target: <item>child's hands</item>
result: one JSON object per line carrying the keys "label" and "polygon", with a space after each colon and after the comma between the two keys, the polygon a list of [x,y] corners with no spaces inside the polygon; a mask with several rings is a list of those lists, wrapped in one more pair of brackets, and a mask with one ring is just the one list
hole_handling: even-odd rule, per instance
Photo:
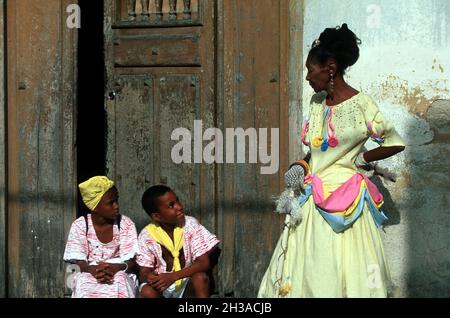
{"label": "child's hands", "polygon": [[165,290],[177,280],[177,279],[174,273],[163,273],[159,274],[153,273],[149,273],[147,277],[147,281],[153,288],[159,292],[163,292]]}
{"label": "child's hands", "polygon": [[113,276],[119,272],[120,271],[124,270],[123,266],[124,266],[123,262],[122,264],[107,264],[109,265],[107,271]]}
{"label": "child's hands", "polygon": [[99,264],[94,266],[90,266],[90,268],[89,272],[96,278],[98,283],[103,284],[111,284],[114,282],[113,278],[115,273],[113,273],[112,269],[111,271],[110,264],[105,263],[101,263]]}
{"label": "child's hands", "polygon": [[146,277],[147,283],[151,284],[153,282],[157,279],[158,275],[156,272],[152,271],[153,272],[148,273]]}

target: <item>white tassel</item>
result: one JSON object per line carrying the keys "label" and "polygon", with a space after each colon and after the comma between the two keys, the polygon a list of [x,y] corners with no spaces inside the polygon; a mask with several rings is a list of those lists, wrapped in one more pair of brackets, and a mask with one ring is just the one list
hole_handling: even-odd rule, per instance
{"label": "white tassel", "polygon": [[286,188],[281,194],[278,198],[273,198],[275,199],[276,207],[275,212],[277,213],[290,215],[289,222],[289,226],[291,227],[298,224],[301,221],[302,217],[300,204],[297,197],[295,195],[294,191],[290,188]]}

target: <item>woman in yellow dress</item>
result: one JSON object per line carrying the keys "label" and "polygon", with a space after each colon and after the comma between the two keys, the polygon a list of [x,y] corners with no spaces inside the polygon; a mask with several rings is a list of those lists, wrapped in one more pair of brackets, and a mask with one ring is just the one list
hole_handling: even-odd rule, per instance
{"label": "woman in yellow dress", "polygon": [[[291,166],[285,176],[287,185],[301,190],[287,209],[297,219],[301,209],[301,222],[291,222],[288,234],[280,238],[259,289],[258,297],[385,297],[391,280],[378,227],[387,219],[380,209],[383,199],[377,188],[361,171],[373,168],[373,162],[387,158],[404,150],[404,144],[391,123],[385,119],[371,97],[353,88],[344,81],[345,70],[358,61],[360,40],[344,23],[341,27],[325,29],[313,44],[306,62],[308,73],[306,79],[316,93],[312,98],[308,120],[303,125],[302,142],[309,147],[310,152],[306,158]],[[365,152],[364,145],[369,137],[381,146]]]}

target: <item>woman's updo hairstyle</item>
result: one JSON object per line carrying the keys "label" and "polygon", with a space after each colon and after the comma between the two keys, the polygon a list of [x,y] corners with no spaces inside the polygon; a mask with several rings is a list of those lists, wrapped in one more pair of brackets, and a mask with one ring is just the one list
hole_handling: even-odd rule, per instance
{"label": "woman's updo hairstyle", "polygon": [[345,70],[356,63],[359,57],[359,49],[358,45],[361,44],[361,40],[349,29],[345,22],[341,27],[331,28],[325,29],[320,35],[319,39],[315,40],[309,53],[309,57],[324,65],[330,57],[331,58],[335,59],[337,64],[337,72],[344,76]]}

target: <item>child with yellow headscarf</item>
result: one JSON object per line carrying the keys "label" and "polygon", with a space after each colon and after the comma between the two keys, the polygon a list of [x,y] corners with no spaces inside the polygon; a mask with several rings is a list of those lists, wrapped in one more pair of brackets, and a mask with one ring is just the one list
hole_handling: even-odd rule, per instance
{"label": "child with yellow headscarf", "polygon": [[135,266],[135,256],[138,250],[137,241],[137,232],[133,220],[119,213],[118,191],[113,182],[104,176],[96,176],[78,185],[84,203],[89,208],[90,212],[87,216],[78,218],[72,225],[69,234],[64,255],[64,261],[77,265],[79,272],[74,275],[71,284],[73,298],[134,298],[136,294],[137,278],[132,272]]}

